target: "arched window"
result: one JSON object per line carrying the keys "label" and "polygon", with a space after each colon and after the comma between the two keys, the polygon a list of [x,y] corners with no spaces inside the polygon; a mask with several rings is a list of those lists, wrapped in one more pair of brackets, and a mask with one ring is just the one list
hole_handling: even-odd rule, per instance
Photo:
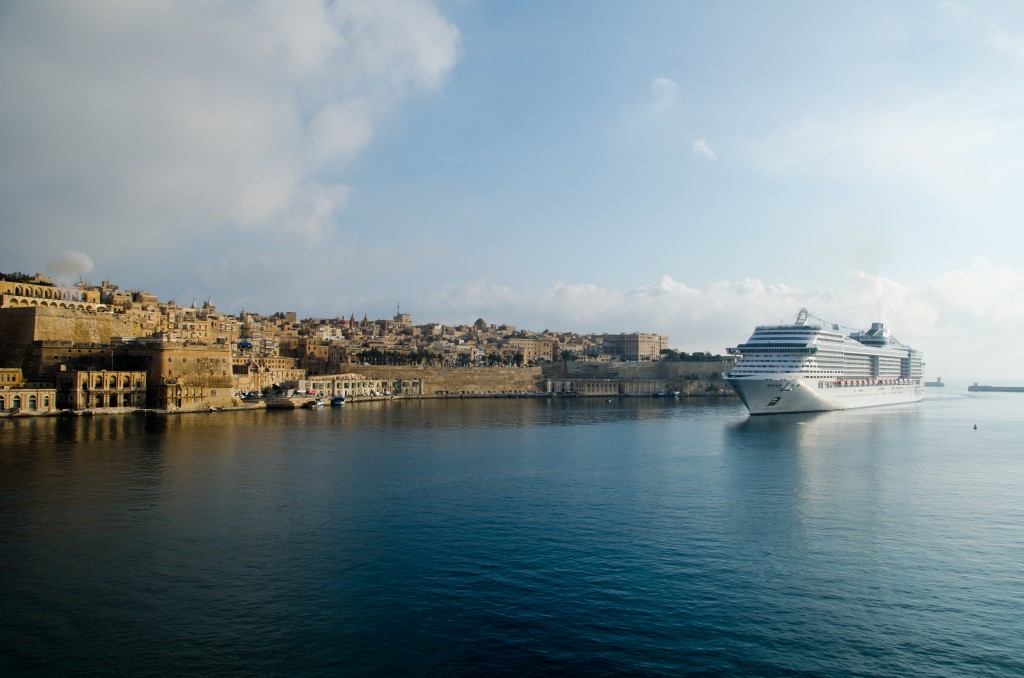
{"label": "arched window", "polygon": [[117,382],[116,377],[110,377],[109,380],[109,388],[112,389],[116,389],[117,385]]}
{"label": "arched window", "polygon": [[2,411],[6,409],[6,400],[5,396],[1,395],[0,396],[0,411]]}
{"label": "arched window", "polygon": [[13,398],[12,407],[14,409],[20,409],[21,405],[21,397],[17,395],[16,394]]}
{"label": "arched window", "polygon": [[37,410],[37,397],[34,395],[30,395],[28,398],[28,408],[31,410]]}
{"label": "arched window", "polygon": [[43,398],[43,408],[45,409],[49,409],[50,407],[50,399],[49,395],[44,395]]}
{"label": "arched window", "polygon": [[95,379],[95,383],[94,384],[95,388],[100,389],[104,388],[103,387],[103,382],[102,377],[97,376]]}
{"label": "arched window", "polygon": [[131,381],[129,376],[125,376],[124,375],[122,384],[123,388],[129,388],[131,384]]}

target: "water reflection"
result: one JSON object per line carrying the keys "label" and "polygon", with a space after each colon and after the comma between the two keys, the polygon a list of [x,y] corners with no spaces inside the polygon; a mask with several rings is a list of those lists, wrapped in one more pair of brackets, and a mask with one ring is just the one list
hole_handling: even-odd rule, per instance
{"label": "water reflection", "polygon": [[517,398],[385,401],[359,404],[353,407],[290,414],[306,415],[328,420],[344,420],[351,425],[422,428],[460,428],[468,426],[479,426],[493,428],[600,424],[616,421],[657,420],[677,417],[688,413],[694,415],[707,410],[721,408],[736,409],[738,400],[718,398],[572,398]]}
{"label": "water reflection", "polygon": [[[1001,416],[907,408],[750,418],[735,400],[582,399],[557,401],[510,400],[367,403],[338,409],[0,422],[0,516],[3,622],[22,673],[83,673],[113,666],[125,673],[263,674],[353,671],[373,675],[408,672],[494,673],[493,659],[519,656],[521,672],[604,673],[823,674],[848,672],[935,675],[991,665],[993,672],[1020,675],[1019,619],[1020,481],[1019,426]],[[948,648],[983,648],[965,660]],[[960,419],[982,422],[978,432]]]}

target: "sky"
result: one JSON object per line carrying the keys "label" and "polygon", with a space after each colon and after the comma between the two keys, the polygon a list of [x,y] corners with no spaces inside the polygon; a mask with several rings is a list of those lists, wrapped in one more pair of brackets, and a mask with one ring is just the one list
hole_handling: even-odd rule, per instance
{"label": "sky", "polygon": [[791,321],[802,306],[819,318],[858,328],[884,321],[898,339],[924,351],[928,376],[970,380],[1024,379],[1024,361],[1014,349],[1024,337],[1024,241],[1024,4],[1014,1],[680,2],[417,0],[67,1],[0,4],[0,271],[42,272],[64,281],[109,281],[183,304],[210,300],[222,313],[296,311],[300,317],[391,317],[399,306],[418,323],[470,324],[479,318],[532,330],[659,333],[677,350],[721,352],[747,338],[755,325]]}

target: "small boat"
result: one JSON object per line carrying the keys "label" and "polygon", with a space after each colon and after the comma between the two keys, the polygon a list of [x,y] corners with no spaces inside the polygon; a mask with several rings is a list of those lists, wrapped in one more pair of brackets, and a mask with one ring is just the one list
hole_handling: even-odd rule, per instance
{"label": "small boat", "polygon": [[324,404],[323,401],[318,398],[315,398],[304,403],[303,406],[304,408],[313,409],[317,409],[322,408]]}
{"label": "small boat", "polygon": [[330,404],[333,407],[337,407],[345,405],[345,396],[336,396],[331,399]]}

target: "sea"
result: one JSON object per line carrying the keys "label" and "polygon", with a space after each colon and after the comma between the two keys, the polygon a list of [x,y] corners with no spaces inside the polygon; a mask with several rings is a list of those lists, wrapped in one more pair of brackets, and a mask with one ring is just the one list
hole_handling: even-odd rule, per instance
{"label": "sea", "polygon": [[173,416],[131,415],[0,420],[0,676],[621,676],[1024,676],[1024,393],[968,393],[965,386],[930,390],[921,403],[841,412],[753,417],[733,398],[522,398],[372,402],[318,410],[230,412]]}

